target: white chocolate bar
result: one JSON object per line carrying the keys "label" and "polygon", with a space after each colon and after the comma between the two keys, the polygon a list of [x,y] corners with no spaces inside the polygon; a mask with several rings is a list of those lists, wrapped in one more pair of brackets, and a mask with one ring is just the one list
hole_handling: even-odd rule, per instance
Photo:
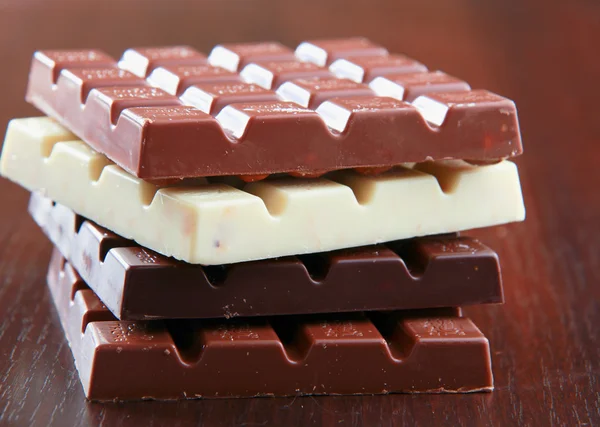
{"label": "white chocolate bar", "polygon": [[193,263],[223,264],[290,255],[324,251],[432,234],[451,232],[524,220],[525,213],[516,165],[508,161],[486,166],[475,166],[459,161],[419,164],[411,168],[401,168],[376,176],[364,176],[353,171],[336,172],[319,179],[280,178],[233,186],[202,179],[180,185],[160,187],[132,176],[92,149],[50,118],[29,118],[10,121],[0,163],[1,174],[32,191],[38,191],[105,227],[157,252]]}

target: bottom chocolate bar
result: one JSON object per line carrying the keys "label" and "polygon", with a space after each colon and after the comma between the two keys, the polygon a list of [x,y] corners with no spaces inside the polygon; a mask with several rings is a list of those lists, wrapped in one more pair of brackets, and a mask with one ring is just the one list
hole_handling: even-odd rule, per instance
{"label": "bottom chocolate bar", "polygon": [[459,309],[447,309],[326,315],[288,316],[264,318],[216,320],[117,321],[55,248],[48,272],[48,283],[75,360],[86,396],[92,400],[168,399],[213,397],[234,397],[333,394],[371,394],[397,392],[428,392],[432,393],[489,391],[493,389],[489,342],[469,319],[463,317]]}

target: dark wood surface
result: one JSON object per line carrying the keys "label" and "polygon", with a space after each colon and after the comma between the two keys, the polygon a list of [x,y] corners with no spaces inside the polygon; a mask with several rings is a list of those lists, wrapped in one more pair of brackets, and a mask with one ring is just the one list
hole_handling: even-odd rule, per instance
{"label": "dark wood surface", "polygon": [[32,51],[43,48],[99,47],[117,56],[126,46],[188,43],[206,51],[217,42],[274,39],[292,45],[305,38],[365,35],[395,51],[406,53],[426,63],[517,101],[526,153],[518,160],[528,215],[525,223],[473,232],[501,254],[507,304],[466,309],[491,341],[496,387],[491,394],[280,398],[192,401],[177,403],[90,404],[86,402],[64,336],[44,283],[51,246],[26,213],[27,192],[0,179],[0,425],[169,425],[322,426],[477,425],[509,426],[518,425],[585,426],[600,425],[600,166],[600,3],[596,1],[531,1],[425,0],[417,2],[366,0],[271,1],[265,0],[177,1],[158,0],[86,1],[0,0],[0,128],[4,129],[9,118],[39,114],[23,101],[27,70]]}

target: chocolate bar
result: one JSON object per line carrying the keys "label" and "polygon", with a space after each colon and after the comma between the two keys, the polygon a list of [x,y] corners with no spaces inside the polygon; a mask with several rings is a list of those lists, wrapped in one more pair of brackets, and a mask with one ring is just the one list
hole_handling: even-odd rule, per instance
{"label": "chocolate bar", "polygon": [[396,169],[372,177],[349,171],[337,172],[318,179],[274,178],[248,184],[241,181],[226,184],[215,178],[186,181],[170,186],[157,186],[132,176],[89,147],[64,128],[48,118],[14,119],[9,125],[0,163],[0,170],[3,175],[32,191],[39,191],[90,220],[159,253],[196,264],[215,265],[341,249],[421,236],[446,233],[522,220],[525,214],[516,165],[508,161],[484,166],[474,166],[461,161],[430,162]]}
{"label": "chocolate bar", "polygon": [[59,121],[96,150],[133,175],[154,182],[183,178],[233,175],[252,181],[277,173],[314,177],[333,170],[356,168],[370,173],[401,164],[446,159],[463,159],[489,162],[516,156],[522,152],[516,108],[512,101],[484,90],[472,90],[467,83],[440,72],[431,72],[422,64],[405,56],[388,54],[387,50],[364,39],[305,41],[294,51],[278,43],[262,43],[219,45],[207,56],[188,46],[157,48],[127,49],[119,61],[98,50],[58,51],[38,51],[33,56],[26,99],[43,112]]}
{"label": "chocolate bar", "polygon": [[29,212],[66,259],[73,265],[88,285],[117,318],[125,320],[171,318],[204,318],[345,312],[352,311],[393,310],[460,306],[474,304],[503,302],[499,262],[496,254],[478,241],[467,237],[442,236],[395,242],[373,246],[298,257],[288,257],[226,266],[204,267],[176,261],[141,247],[75,214],[72,210],[34,193],[30,199]]}
{"label": "chocolate bar", "polygon": [[281,317],[219,320],[117,321],[56,249],[48,273],[48,283],[86,395],[90,400],[167,399],[213,397],[236,397],[319,394],[367,394],[401,392],[427,392],[431,393],[489,391],[494,389],[488,340],[469,319],[462,317],[459,309]]}

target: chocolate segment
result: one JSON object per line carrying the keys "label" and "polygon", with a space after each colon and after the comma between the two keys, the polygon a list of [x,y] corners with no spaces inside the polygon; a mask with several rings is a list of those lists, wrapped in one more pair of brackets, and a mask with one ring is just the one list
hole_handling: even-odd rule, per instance
{"label": "chocolate segment", "polygon": [[241,70],[246,65],[252,62],[292,61],[296,59],[292,50],[282,44],[275,42],[258,42],[256,43],[222,44],[215,47],[211,52],[208,59],[211,64],[215,66],[219,66],[233,72]]}
{"label": "chocolate segment", "polygon": [[440,71],[432,72],[405,73],[391,74],[375,78],[369,83],[369,87],[379,96],[387,96],[406,101],[412,102],[419,96],[437,92],[462,92],[469,91],[470,87],[467,83]]}
{"label": "chocolate segment", "polygon": [[[78,68],[65,70],[62,75],[65,80],[64,84],[70,88],[61,94],[69,99],[72,95],[74,91],[79,91],[79,96],[81,104],[86,103],[90,92],[94,89],[99,89],[106,87],[116,90],[122,87],[135,87],[141,89],[150,89],[143,79],[125,70],[114,68]],[[69,111],[65,110],[64,114],[68,115]],[[142,98],[138,94],[135,99]]]}
{"label": "chocolate segment", "polygon": [[92,400],[167,399],[212,397],[236,397],[319,394],[369,394],[399,392],[427,392],[431,393],[489,391],[493,389],[489,342],[470,320],[461,316],[460,309],[446,309],[381,313],[261,318],[246,320],[205,321],[193,320],[146,321],[117,321],[67,262],[55,251],[48,271],[48,284],[72,352],[86,396]]}
{"label": "chocolate segment", "polygon": [[[100,51],[39,51],[33,57],[26,99],[65,126],[97,151],[101,152],[131,174],[148,181],[230,175],[262,177],[278,173],[313,175],[340,169],[365,168],[380,170],[401,164],[444,159],[465,159],[488,162],[515,156],[522,152],[516,109],[512,101],[486,91],[471,91],[466,82],[444,81],[445,75],[427,72],[423,64],[401,55],[390,55],[362,39],[321,43],[329,56],[344,57],[330,65],[334,73],[361,82],[372,82],[373,93],[365,87],[347,88],[347,80],[335,78],[330,70],[310,62],[302,62],[288,49],[272,43],[215,47],[208,63],[204,55],[188,47],[128,49],[119,63]],[[247,102],[260,102],[260,110],[267,114],[277,109],[283,121],[275,123],[258,113],[251,129],[238,131],[242,124],[235,113]],[[229,86],[228,96],[220,96],[215,109],[189,95],[187,90],[209,84]],[[359,95],[372,98],[367,103],[369,111],[358,124],[351,123],[362,104],[355,105],[354,112],[323,106],[339,97],[342,103]],[[296,108],[280,108],[282,100],[291,100],[309,108],[311,113],[299,115]],[[266,91],[260,97],[250,96],[240,80],[260,86]],[[462,100],[487,98],[485,103],[456,101],[448,93],[462,92]],[[331,88],[315,87],[315,78]],[[235,117],[221,116],[223,110],[232,111]],[[341,130],[335,123],[350,122]],[[403,79],[397,76],[405,73],[413,77]],[[440,121],[439,110],[448,112]],[[380,76],[390,76],[382,85]],[[388,97],[396,98],[391,105]]]}
{"label": "chocolate segment", "polygon": [[222,68],[204,64],[202,65],[183,65],[160,67],[155,69],[148,77],[148,83],[153,86],[158,87],[171,94],[179,96],[188,88],[193,85],[199,84],[222,83],[230,83],[241,82],[239,75]]}
{"label": "chocolate segment", "polygon": [[119,63],[119,67],[129,71],[143,78],[147,77],[154,69],[160,66],[166,66],[173,65],[177,66],[184,65],[199,65],[207,63],[207,57],[203,54],[188,46],[175,46],[171,47],[141,48],[130,48],[125,51]]}
{"label": "chocolate segment", "polygon": [[193,106],[206,113],[214,115],[218,113],[227,105],[237,103],[246,103],[250,102],[263,103],[277,102],[279,99],[275,93],[255,84],[251,84],[240,82],[218,82],[214,83],[197,84],[190,87],[185,91],[181,98],[184,103]]}
{"label": "chocolate segment", "polygon": [[[45,80],[50,79],[52,83],[56,83],[62,70],[73,67],[78,68],[111,68],[116,65],[116,61],[104,52],[97,50],[56,50],[52,51],[39,51],[34,53],[33,64],[42,65],[37,67],[32,66],[31,73],[52,71],[49,75],[39,76]],[[39,78],[35,74],[29,78]]]}
{"label": "chocolate segment", "polygon": [[225,266],[204,267],[176,261],[144,248],[86,220],[69,209],[34,192],[30,200],[29,212],[50,239],[75,268],[113,314],[120,319],[199,318],[249,316],[427,308],[503,302],[498,256],[478,241],[467,237],[445,236],[407,240],[372,246],[303,256],[296,256]]}
{"label": "chocolate segment", "polygon": [[284,82],[300,78],[307,78],[316,77],[325,78],[329,77],[333,79],[333,75],[329,71],[311,63],[303,62],[296,60],[291,61],[267,62],[254,63],[247,65],[240,73],[241,78],[248,82],[257,84],[267,89],[276,89]]}
{"label": "chocolate segment", "polygon": [[339,39],[317,40],[306,41],[300,44],[295,51],[297,57],[301,60],[314,63],[320,66],[325,66],[330,64],[334,61],[339,58],[363,56],[384,56],[389,53],[384,47],[377,45],[365,38],[355,37],[357,38]]}
{"label": "chocolate segment", "polygon": [[282,84],[277,91],[278,96],[284,100],[294,102],[306,108],[315,109],[325,101],[333,98],[344,97],[369,96],[373,96],[374,92],[368,86],[345,79],[314,77],[312,78],[296,79]]}
{"label": "chocolate segment", "polygon": [[339,59],[332,63],[328,69],[339,78],[346,78],[359,83],[363,82],[368,83],[376,77],[388,74],[408,73],[419,72],[426,72],[427,68],[422,64],[414,60],[403,55],[388,55],[384,56],[349,57],[344,59]]}

